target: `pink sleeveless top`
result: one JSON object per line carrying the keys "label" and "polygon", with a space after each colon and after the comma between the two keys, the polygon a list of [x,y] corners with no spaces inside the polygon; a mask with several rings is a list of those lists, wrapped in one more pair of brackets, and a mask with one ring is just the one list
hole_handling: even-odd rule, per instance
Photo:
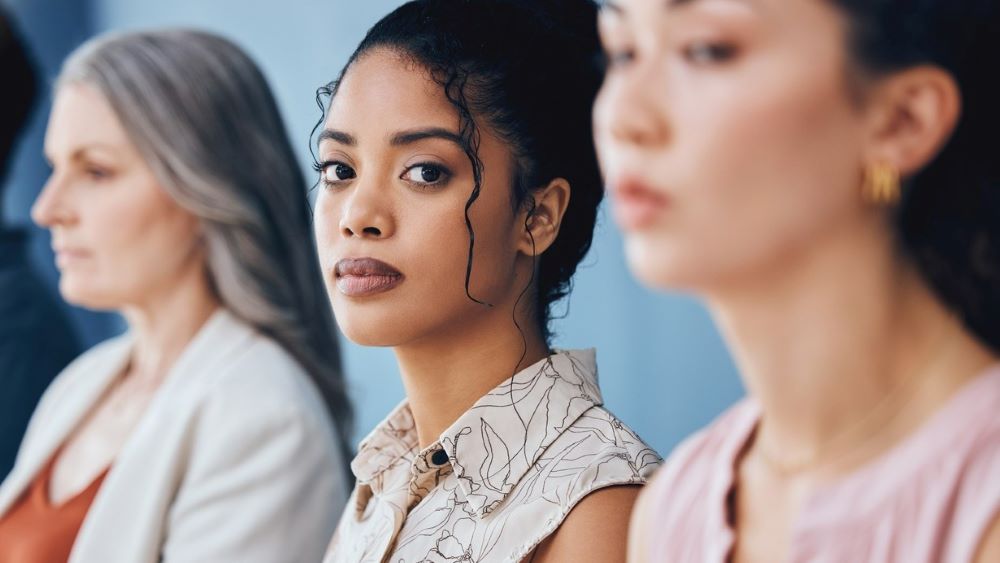
{"label": "pink sleeveless top", "polygon": [[[816,563],[836,562],[965,563],[973,559],[985,532],[1000,514],[1000,365],[969,382],[918,430],[886,454],[849,475],[815,492],[804,504],[793,528],[788,561]],[[729,524],[727,503],[734,481],[734,464],[760,418],[759,407],[748,398],[727,411],[714,423],[679,446],[643,493],[645,510],[635,522],[646,545],[634,547],[650,562],[685,561],[720,563],[728,560],[735,537]]]}

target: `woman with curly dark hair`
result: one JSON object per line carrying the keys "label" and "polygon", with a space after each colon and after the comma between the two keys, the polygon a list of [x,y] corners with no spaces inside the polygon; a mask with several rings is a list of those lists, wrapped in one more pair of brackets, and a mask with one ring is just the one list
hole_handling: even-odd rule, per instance
{"label": "woman with curly dark hair", "polygon": [[676,0],[616,0],[603,10],[600,29],[611,67],[594,113],[599,150],[633,272],[652,286],[690,290],[705,297],[740,366],[750,396],[672,454],[636,511],[633,558],[638,561],[844,561],[955,562],[1000,560],[1000,244],[1000,165],[995,137],[1000,129],[1000,5],[994,0]]}
{"label": "woman with curly dark hair", "polygon": [[315,206],[318,247],[335,315],[347,337],[361,344],[394,348],[408,398],[362,442],[352,466],[358,483],[327,557],[331,562],[452,560],[491,561],[621,561],[625,554],[626,519],[608,516],[629,511],[638,489],[659,462],[658,456],[601,405],[593,350],[551,351],[548,326],[550,305],[568,292],[571,277],[590,245],[602,187],[590,130],[590,110],[600,83],[595,5],[587,0],[420,0],[400,7],[371,28],[337,81],[325,90],[332,97],[319,135],[318,164],[322,186]]}

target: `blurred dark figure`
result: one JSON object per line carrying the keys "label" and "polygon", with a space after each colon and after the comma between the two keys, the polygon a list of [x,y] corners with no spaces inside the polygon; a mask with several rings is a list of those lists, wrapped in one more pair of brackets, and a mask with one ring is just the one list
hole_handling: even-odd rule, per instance
{"label": "blurred dark figure", "polygon": [[29,240],[28,232],[5,227],[3,220],[3,191],[17,139],[28,120],[38,89],[37,76],[20,37],[16,34],[8,14],[0,10],[0,73],[4,85],[0,90],[0,481],[10,472],[25,429],[38,400],[52,379],[80,352],[77,340],[61,308],[29,264],[27,248]]}

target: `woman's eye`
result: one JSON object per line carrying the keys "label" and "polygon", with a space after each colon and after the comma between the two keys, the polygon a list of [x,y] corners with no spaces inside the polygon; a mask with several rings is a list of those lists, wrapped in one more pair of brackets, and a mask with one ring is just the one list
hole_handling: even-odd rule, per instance
{"label": "woman's eye", "polygon": [[109,171],[101,167],[93,166],[89,166],[84,169],[84,172],[88,178],[95,181],[99,181],[107,179],[111,175]]}
{"label": "woman's eye", "polygon": [[604,50],[604,64],[607,69],[612,69],[624,67],[631,63],[635,60],[635,51],[632,49],[621,49],[617,50]]}
{"label": "woman's eye", "polygon": [[402,175],[402,179],[413,184],[426,185],[436,185],[444,182],[447,178],[449,174],[447,170],[439,166],[430,164],[417,164],[407,169]]}
{"label": "woman's eye", "polygon": [[699,65],[704,65],[724,63],[733,59],[737,53],[736,47],[731,44],[705,41],[692,43],[683,48],[683,57],[690,62]]}
{"label": "woman's eye", "polygon": [[352,179],[356,177],[356,172],[349,166],[340,162],[329,162],[321,164],[321,175],[323,183],[329,185],[340,183]]}

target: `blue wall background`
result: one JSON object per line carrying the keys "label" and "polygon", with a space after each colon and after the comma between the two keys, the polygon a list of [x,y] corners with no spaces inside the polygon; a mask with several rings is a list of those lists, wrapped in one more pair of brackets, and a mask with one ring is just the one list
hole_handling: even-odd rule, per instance
{"label": "blue wall background", "polygon": [[[636,284],[625,266],[620,235],[606,211],[601,215],[593,250],[579,270],[566,317],[555,325],[558,348],[597,347],[602,387],[607,405],[663,454],[669,451],[677,442],[712,419],[743,393],[731,360],[704,309],[690,297],[652,293]],[[6,0],[50,82],[63,59],[73,48],[92,35],[108,31],[178,25],[199,27],[223,34],[247,49],[263,68],[278,99],[304,168],[309,165],[308,136],[319,115],[313,100],[316,87],[333,78],[370,25],[401,2],[393,0],[284,0],[280,2],[252,2],[225,0]],[[394,357],[389,349],[363,348],[343,340],[345,368],[358,409],[357,438],[363,437],[403,396]],[[6,193],[5,219],[18,225],[28,225],[30,205],[48,174],[40,149],[50,102],[47,98],[37,109],[31,130],[22,140]],[[72,315],[84,341],[91,345],[123,330],[117,316],[74,310]],[[45,232],[34,229],[35,258],[54,291],[56,278]]]}

